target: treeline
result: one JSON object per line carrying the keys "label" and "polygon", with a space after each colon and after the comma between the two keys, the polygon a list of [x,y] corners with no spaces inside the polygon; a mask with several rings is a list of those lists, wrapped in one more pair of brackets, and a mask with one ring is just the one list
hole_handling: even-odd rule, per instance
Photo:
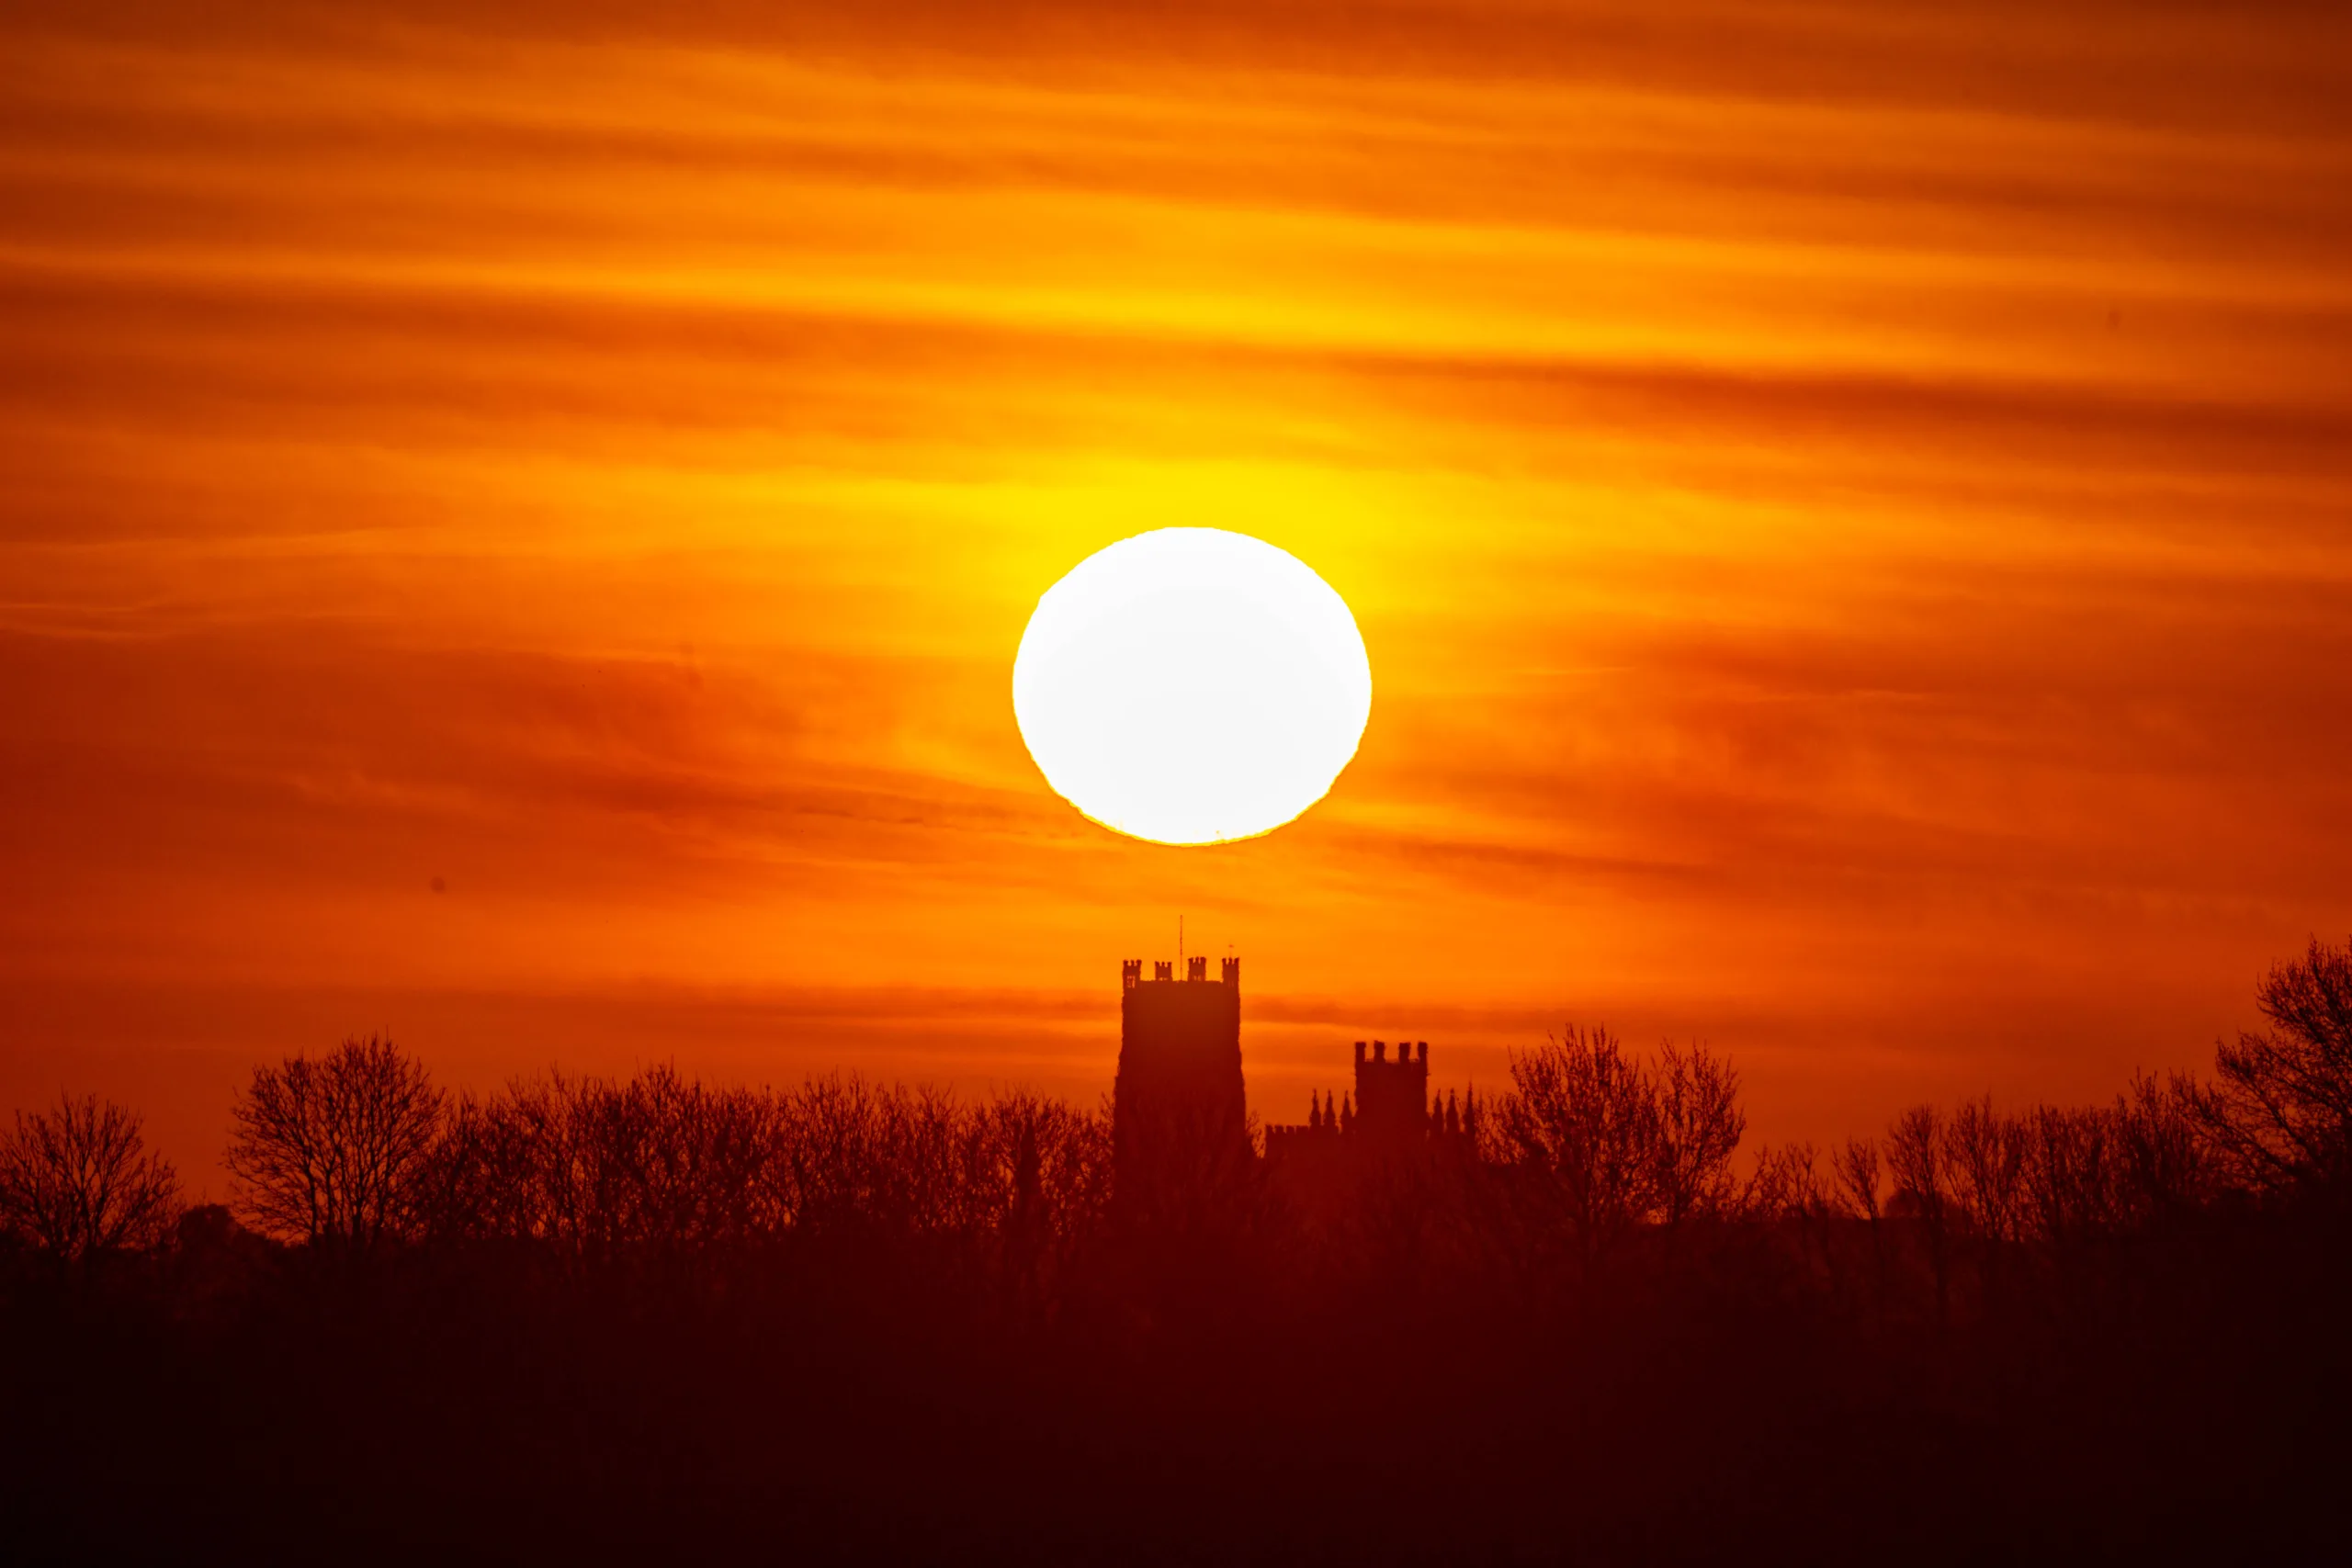
{"label": "treeline", "polygon": [[347,1043],[324,1057],[261,1068],[234,1109],[235,1132],[225,1159],[240,1216],[278,1239],[335,1249],[407,1244],[531,1243],[568,1258],[608,1261],[638,1254],[771,1243],[791,1235],[860,1233],[1025,1242],[1038,1256],[1062,1254],[1087,1236],[1108,1202],[1108,1134],[1104,1118],[1026,1092],[971,1103],[931,1089],[884,1086],[846,1075],[813,1079],[792,1092],[707,1086],[660,1066],[622,1082],[550,1073],[481,1100],[435,1090],[420,1065],[375,1039]]}
{"label": "treeline", "polygon": [[[259,1068],[232,1108],[234,1132],[225,1155],[234,1219],[277,1244],[344,1256],[404,1247],[526,1242],[569,1259],[615,1261],[632,1256],[774,1242],[792,1235],[857,1234],[1022,1242],[1038,1263],[1080,1247],[1099,1226],[1110,1201],[1109,1118],[1024,1091],[971,1102],[933,1089],[878,1084],[849,1074],[811,1079],[793,1092],[708,1086],[660,1066],[622,1082],[549,1072],[481,1100],[436,1089],[423,1063],[372,1036]],[[0,1209],[19,1246],[60,1262],[170,1247],[182,1210],[177,1175],[141,1144],[139,1117],[119,1105],[67,1096],[53,1109],[19,1114],[0,1149]]]}
{"label": "treeline", "polygon": [[[483,1099],[447,1093],[389,1041],[370,1037],[258,1068],[232,1107],[234,1133],[225,1156],[237,1218],[279,1243],[343,1249],[467,1240],[531,1241],[576,1258],[772,1240],[801,1231],[876,1230],[937,1236],[1018,1236],[1063,1253],[1100,1232],[1112,1201],[1108,1115],[1020,1091],[979,1101],[835,1074],[790,1091],[711,1087],[659,1066],[623,1082],[550,1072]],[[1472,1122],[1477,1160],[1450,1178],[1493,1182],[1513,1219],[1512,1237],[1595,1259],[1626,1240],[1701,1222],[1905,1221],[1937,1247],[1956,1239],[2060,1247],[2173,1224],[2218,1203],[2341,1202],[2352,1175],[2352,950],[2314,942],[2304,958],[2275,968],[2257,995],[2272,1030],[2220,1045],[2211,1077],[2142,1077],[2108,1106],[1998,1111],[1990,1100],[1906,1109],[1883,1132],[1826,1153],[1807,1144],[1762,1148],[1743,1179],[1734,1165],[1747,1129],[1736,1074],[1721,1057],[1669,1045],[1645,1062],[1604,1029],[1578,1030],[1510,1060],[1511,1089]],[[168,1246],[180,1208],[176,1175],[141,1143],[140,1117],[123,1106],[66,1096],[53,1109],[19,1113],[0,1145],[0,1219],[18,1244],[60,1259]]]}
{"label": "treeline", "polygon": [[[0,1477],[28,1517],[153,1546],[165,1516],[88,1506],[116,1484],[285,1555],[324,1518],[368,1517],[393,1555],[474,1530],[503,1554],[735,1541],[784,1530],[803,1556],[1164,1560],[1634,1560],[1788,1552],[1816,1560],[2066,1555],[2091,1542],[2286,1540],[2352,1445],[2352,948],[2316,943],[2261,985],[2266,1030],[2221,1045],[2209,1074],[2139,1078],[2104,1107],[1915,1106],[1874,1137],[1747,1152],[1737,1075],[1702,1049],[1634,1054],[1604,1030],[1575,1030],[1521,1056],[1467,1133],[1367,1172],[1340,1205],[1307,1203],[1263,1168],[1203,1227],[1141,1223],[1116,1201],[1108,1113],[1017,1092],[978,1100],[837,1075],[784,1091],[705,1085],[659,1066],[620,1081],[549,1073],[481,1097],[448,1092],[389,1041],[368,1039],[259,1067],[233,1102],[228,1205],[190,1209],[129,1111],[85,1097],[17,1116],[0,1144],[0,1390],[21,1413]],[[242,1508],[254,1487],[282,1496],[277,1511]]]}

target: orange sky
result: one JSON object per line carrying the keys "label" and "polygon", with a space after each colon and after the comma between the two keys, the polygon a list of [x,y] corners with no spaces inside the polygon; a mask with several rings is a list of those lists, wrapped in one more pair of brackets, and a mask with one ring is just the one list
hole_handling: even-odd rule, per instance
{"label": "orange sky", "polygon": [[[1242,953],[1253,1108],[1291,1120],[1364,1035],[1428,1037],[1441,1084],[1499,1077],[1505,1052],[1570,1019],[1713,1043],[1741,1065],[1758,1135],[1842,1135],[1920,1096],[2103,1097],[2136,1066],[2191,1066],[2242,1021],[2259,969],[2352,918],[2352,25],[2341,6],[13,6],[0,41],[0,1106],[90,1086],[138,1102],[196,1185],[211,1184],[230,1091],[257,1058],[386,1028],[453,1082],[659,1059],[755,1081],[830,1066],[1097,1096],[1115,1058],[1117,960],[1172,955],[1180,913],[1198,951]],[[1272,838],[1204,852],[1114,839],[1055,798],[1023,752],[1008,700],[1011,658],[1036,594],[1104,543],[1180,522],[1245,528],[1305,558],[1355,607],[1376,680],[1363,752],[1324,805]]]}

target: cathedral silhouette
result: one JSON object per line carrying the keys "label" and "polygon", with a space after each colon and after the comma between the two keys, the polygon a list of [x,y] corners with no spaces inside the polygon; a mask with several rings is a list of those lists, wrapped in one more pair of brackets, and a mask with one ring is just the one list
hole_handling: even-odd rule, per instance
{"label": "cathedral silhouette", "polygon": [[[1114,1093],[1114,1190],[1120,1207],[1135,1216],[1167,1218],[1227,1191],[1261,1160],[1249,1131],[1240,1033],[1240,959],[1223,957],[1218,980],[1208,979],[1205,956],[1186,958],[1181,979],[1169,961],[1154,961],[1149,980],[1138,958],[1122,964],[1122,1043]],[[1429,1043],[1398,1041],[1392,1059],[1386,1041],[1355,1042],[1352,1088],[1312,1098],[1306,1122],[1265,1126],[1262,1168],[1273,1189],[1311,1208],[1340,1199],[1367,1177],[1401,1160],[1474,1150],[1479,1112],[1476,1100],[1430,1100]]]}

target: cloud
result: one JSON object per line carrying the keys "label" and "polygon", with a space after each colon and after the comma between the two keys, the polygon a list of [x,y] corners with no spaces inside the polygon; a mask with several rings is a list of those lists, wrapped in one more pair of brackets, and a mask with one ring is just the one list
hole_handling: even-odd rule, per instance
{"label": "cloud", "polygon": [[[0,847],[19,894],[0,922],[6,985],[83,988],[4,1047],[46,1063],[142,1032],[279,1049],[396,1013],[456,1072],[673,1037],[876,1062],[1100,1078],[1096,977],[1185,915],[1248,953],[1271,1066],[1292,1093],[1367,1012],[1486,1055],[1569,1009],[1695,1033],[1770,1058],[1791,1125],[1985,1070],[2080,1087],[2130,1060],[2193,1057],[2265,958],[2346,920],[2340,809],[2352,409],[2346,25],[2335,7],[1727,6],[958,5],[905,6],[348,6],[17,7],[0,132]],[[1262,533],[1307,558],[1355,604],[1376,664],[1374,726],[1330,800],[1272,839],[1191,857],[1102,836],[1050,795],[1019,748],[1005,686],[1022,621],[1046,583],[1113,537],[1203,518]],[[102,1019],[107,987],[178,999]]]}

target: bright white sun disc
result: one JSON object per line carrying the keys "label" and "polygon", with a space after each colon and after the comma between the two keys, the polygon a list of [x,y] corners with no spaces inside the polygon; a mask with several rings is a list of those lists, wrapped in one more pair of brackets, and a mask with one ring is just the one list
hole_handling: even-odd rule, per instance
{"label": "bright white sun disc", "polygon": [[1125,834],[1170,844],[1205,844],[1264,833],[1295,818],[1325,795],[1354,753],[1370,713],[1371,674],[1362,635],[1342,598],[1295,556],[1249,536],[1211,528],[1167,528],[1125,539],[1088,558],[1045,593],[1027,626],[1013,669],[1013,704],[1022,736],[1049,784],[1087,816]]}

